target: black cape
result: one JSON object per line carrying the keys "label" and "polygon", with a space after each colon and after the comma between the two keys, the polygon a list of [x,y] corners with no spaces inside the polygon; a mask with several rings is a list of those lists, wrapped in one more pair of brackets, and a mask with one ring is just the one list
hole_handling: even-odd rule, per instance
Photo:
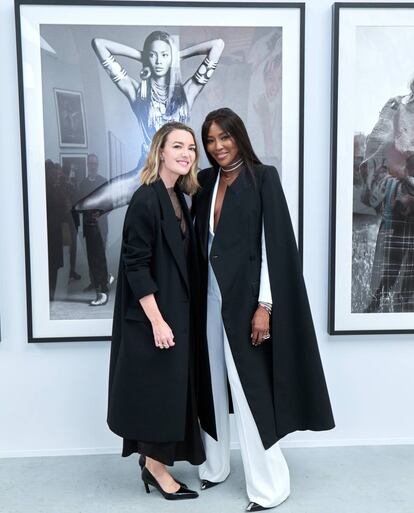
{"label": "black cape", "polygon": [[[222,297],[222,318],[240,380],[265,448],[269,447],[288,433],[298,430],[326,430],[334,427],[334,422],[297,249],[288,209],[277,171],[272,166],[254,165],[253,178],[245,168],[226,192],[210,255],[208,255],[208,229],[210,208],[217,170],[210,168],[199,172],[200,190],[193,202],[193,212],[200,260],[202,309],[202,339],[206,342],[207,279],[209,258],[218,282]],[[271,321],[271,338],[258,347],[253,347],[250,340],[252,318],[257,306],[260,284],[262,219],[264,223],[268,266],[273,302]],[[200,418],[202,427],[215,439],[214,408],[211,398],[208,366],[202,366],[200,377]],[[209,358],[206,351],[203,358]]]}

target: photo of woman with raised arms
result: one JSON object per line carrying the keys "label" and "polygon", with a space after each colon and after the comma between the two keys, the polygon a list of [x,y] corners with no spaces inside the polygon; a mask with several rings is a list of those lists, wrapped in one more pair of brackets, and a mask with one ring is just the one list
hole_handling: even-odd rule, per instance
{"label": "photo of woman with raised arms", "polygon": [[174,478],[165,467],[177,461],[187,461],[196,466],[205,460],[197,416],[195,382],[195,364],[198,339],[195,335],[195,313],[194,298],[198,291],[194,236],[192,223],[183,193],[194,194],[198,187],[197,178],[198,151],[193,130],[178,121],[166,124],[155,133],[141,176],[141,185],[132,197],[125,217],[114,313],[110,365],[109,388],[108,425],[112,431],[123,438],[123,456],[140,453],[141,475],[147,494],[153,486],[168,500],[194,499],[199,495]]}
{"label": "photo of woman with raised arms", "polygon": [[[143,139],[139,160],[135,169],[109,181],[76,205],[76,210],[98,210],[104,212],[127,205],[135,189],[136,181],[146,157],[154,133],[164,124],[171,121],[188,122],[194,101],[212,76],[216,68],[224,47],[223,39],[216,39],[193,45],[180,51],[171,36],[166,32],[157,30],[148,35],[141,50],[118,42],[100,38],[93,38],[92,46],[99,61],[115,85],[128,101],[142,131]],[[204,59],[193,74],[183,83],[181,78],[180,61],[198,55],[205,55]],[[129,75],[116,59],[117,56],[127,57],[142,64],[139,82]]]}
{"label": "photo of woman with raised arms", "polygon": [[[222,108],[208,113],[202,128],[202,139],[211,167],[199,172],[198,177],[201,188],[194,197],[193,209],[200,264],[202,308],[202,339],[207,343],[209,368],[201,368],[200,395],[212,387],[214,411],[205,406],[209,403],[200,396],[200,417],[207,460],[199,469],[203,491],[223,482],[230,474],[230,443],[229,402],[232,402],[239,439],[249,501],[246,511],[257,511],[275,507],[287,499],[290,493],[289,469],[277,442],[287,434],[297,430],[325,430],[335,427],[294,235],[287,205],[276,168],[261,163],[252,147],[245,125],[239,116],[229,108]],[[231,399],[227,396],[230,383]]]}

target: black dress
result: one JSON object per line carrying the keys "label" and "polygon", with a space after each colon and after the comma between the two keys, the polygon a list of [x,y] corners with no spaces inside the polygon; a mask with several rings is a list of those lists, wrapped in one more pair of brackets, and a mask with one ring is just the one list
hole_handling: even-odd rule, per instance
{"label": "black dress", "polygon": [[[184,440],[176,442],[143,442],[124,438],[122,456],[126,457],[134,453],[139,453],[149,457],[167,465],[173,465],[175,461],[187,461],[194,465],[199,465],[206,460],[203,444],[201,438],[197,412],[197,408],[195,392],[195,383],[194,374],[195,356],[194,351],[190,351],[189,370],[189,375],[185,432]],[[181,232],[184,250],[187,260],[187,266],[189,263],[189,254],[190,234],[179,201],[173,188],[167,190],[170,196]]]}

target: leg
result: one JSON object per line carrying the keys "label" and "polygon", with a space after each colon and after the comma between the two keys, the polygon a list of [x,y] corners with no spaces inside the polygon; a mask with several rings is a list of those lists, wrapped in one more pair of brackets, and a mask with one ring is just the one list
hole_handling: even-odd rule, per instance
{"label": "leg", "polygon": [[202,435],[207,459],[199,468],[199,473],[200,479],[217,483],[225,480],[230,472],[230,439],[229,406],[227,386],[227,376],[224,359],[221,316],[221,301],[216,297],[209,294],[208,298],[207,319],[207,330],[208,348],[215,414],[216,427],[217,431],[218,441],[215,440],[206,433],[202,431]]}
{"label": "leg", "polygon": [[92,280],[91,280],[95,287],[97,293],[107,293],[108,289],[108,279],[107,266],[104,243],[98,226],[88,227],[86,234],[86,244],[89,268]]}
{"label": "leg", "polygon": [[265,451],[252,414],[248,404],[239,378],[225,331],[223,325],[224,350],[227,369],[233,402],[236,424],[238,432],[245,475],[247,493],[249,500],[266,508],[275,507],[286,499],[290,493],[290,483],[289,470],[285,459],[281,451],[278,442]]}

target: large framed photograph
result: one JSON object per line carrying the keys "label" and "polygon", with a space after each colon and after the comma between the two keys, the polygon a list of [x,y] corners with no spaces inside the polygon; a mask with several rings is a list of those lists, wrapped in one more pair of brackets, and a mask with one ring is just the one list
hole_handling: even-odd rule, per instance
{"label": "large framed photograph", "polygon": [[414,68],[412,56],[414,41],[414,4],[388,3],[339,3],[334,5],[334,19],[332,159],[331,248],[329,330],[330,334],[347,334],[414,333]]}
{"label": "large framed photograph", "polygon": [[[198,135],[207,112],[220,107],[231,107],[245,121],[256,152],[264,163],[276,166],[286,195],[298,244],[301,250],[302,211],[304,4],[287,3],[165,2],[56,1],[16,0],[16,28],[18,49],[27,275],[28,331],[30,342],[108,339],[110,335],[123,220],[129,199],[139,184],[139,177],[153,134],[165,121],[176,120],[190,124]],[[96,300],[103,287],[110,291],[105,304]],[[209,162],[202,151],[201,167],[207,167]]]}

